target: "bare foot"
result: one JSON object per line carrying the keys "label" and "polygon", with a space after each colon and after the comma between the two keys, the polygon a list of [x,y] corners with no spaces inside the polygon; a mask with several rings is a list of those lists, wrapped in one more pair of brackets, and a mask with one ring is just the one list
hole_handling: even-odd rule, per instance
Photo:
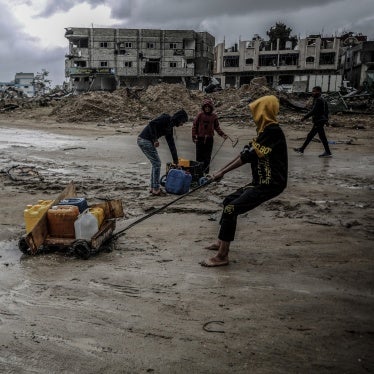
{"label": "bare foot", "polygon": [[209,245],[204,247],[204,249],[210,250],[214,250],[218,251],[218,250],[220,246],[221,245],[217,243],[213,243]]}
{"label": "bare foot", "polygon": [[228,257],[221,258],[216,256],[209,259],[204,260],[200,262],[200,265],[206,267],[210,267],[225,266],[229,264],[229,260]]}

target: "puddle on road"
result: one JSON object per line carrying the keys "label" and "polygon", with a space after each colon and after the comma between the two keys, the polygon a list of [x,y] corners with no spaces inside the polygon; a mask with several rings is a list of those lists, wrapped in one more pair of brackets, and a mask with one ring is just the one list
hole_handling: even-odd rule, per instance
{"label": "puddle on road", "polygon": [[2,150],[13,147],[36,147],[40,149],[55,149],[64,145],[68,144],[70,145],[76,141],[78,142],[76,137],[46,133],[41,131],[37,131],[6,129],[2,128],[0,131],[1,135],[0,146],[0,150]]}

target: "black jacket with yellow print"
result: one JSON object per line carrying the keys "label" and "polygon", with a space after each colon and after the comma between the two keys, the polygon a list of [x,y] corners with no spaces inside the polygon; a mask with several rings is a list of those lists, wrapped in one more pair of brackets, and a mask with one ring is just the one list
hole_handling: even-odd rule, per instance
{"label": "black jacket with yellow print", "polygon": [[273,124],[268,124],[258,136],[249,146],[245,147],[241,155],[241,159],[243,163],[252,163],[252,173],[253,179],[252,184],[264,187],[270,187],[282,190],[287,186],[288,165],[287,146],[285,137],[283,132],[278,123],[271,123]]}
{"label": "black jacket with yellow print", "polygon": [[242,153],[241,158],[243,163],[251,162],[253,178],[252,184],[265,188],[274,188],[280,192],[286,187],[287,183],[288,164],[286,140],[284,134],[277,121],[277,115],[279,112],[279,99],[273,95],[266,95],[250,103],[249,106],[256,128],[257,136]]}

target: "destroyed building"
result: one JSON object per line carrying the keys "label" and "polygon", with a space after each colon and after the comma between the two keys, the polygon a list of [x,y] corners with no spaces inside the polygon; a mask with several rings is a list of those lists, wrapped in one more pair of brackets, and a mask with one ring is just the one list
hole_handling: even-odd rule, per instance
{"label": "destroyed building", "polygon": [[120,86],[147,85],[161,82],[172,83],[183,83],[190,88],[198,88],[207,82],[213,74],[215,38],[207,32],[197,32],[190,30],[123,29],[107,28],[79,28],[71,27],[66,29],[65,36],[69,42],[69,50],[65,60],[65,76],[69,79],[71,88],[79,92],[91,90],[113,90]]}
{"label": "destroyed building", "polygon": [[359,35],[352,36],[350,32],[345,38],[342,38],[342,42],[343,46],[341,56],[341,66],[343,77],[350,82],[350,85],[356,89],[363,88],[370,92],[374,93],[374,41],[366,41],[366,37]]}
{"label": "destroyed building", "polygon": [[338,72],[340,47],[340,37],[323,37],[319,35],[311,35],[304,39],[294,38],[286,41],[278,39],[276,43],[264,40],[256,34],[250,41],[242,41],[227,49],[224,42],[219,44],[215,48],[215,67],[214,75],[221,83],[222,87],[239,87],[250,82],[254,77],[265,76],[270,87],[296,92],[310,92],[313,86],[321,86],[324,92],[331,91],[339,91],[342,84],[342,75]]}
{"label": "destroyed building", "polygon": [[10,82],[0,82],[0,91],[3,95],[6,92],[11,92],[15,95],[28,97],[32,97],[35,93],[34,80],[34,73],[25,73],[21,72],[15,74],[15,79]]}

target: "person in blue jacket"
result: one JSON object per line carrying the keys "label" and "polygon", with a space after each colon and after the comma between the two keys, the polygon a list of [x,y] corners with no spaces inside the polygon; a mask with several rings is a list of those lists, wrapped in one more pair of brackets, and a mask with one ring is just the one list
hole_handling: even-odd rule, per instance
{"label": "person in blue jacket", "polygon": [[178,156],[173,135],[173,128],[181,126],[188,121],[188,116],[185,110],[181,109],[171,116],[165,113],[154,119],[149,122],[138,136],[137,143],[142,151],[151,163],[152,167],[151,171],[150,192],[153,196],[160,196],[165,194],[160,187],[160,181],[161,161],[157,149],[159,145],[159,138],[164,136],[169,147],[173,162],[176,166],[178,163]]}

